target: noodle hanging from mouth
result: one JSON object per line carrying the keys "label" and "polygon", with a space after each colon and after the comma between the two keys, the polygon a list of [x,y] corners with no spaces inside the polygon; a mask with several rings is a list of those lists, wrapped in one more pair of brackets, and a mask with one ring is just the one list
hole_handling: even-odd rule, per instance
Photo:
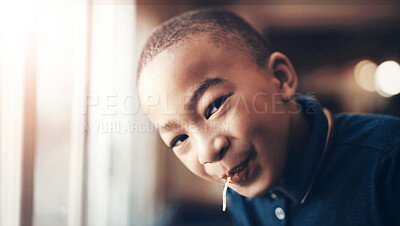
{"label": "noodle hanging from mouth", "polygon": [[223,191],[223,204],[222,211],[226,211],[226,195],[229,182],[230,184],[231,178],[232,177],[227,177],[227,179],[225,183],[225,185]]}

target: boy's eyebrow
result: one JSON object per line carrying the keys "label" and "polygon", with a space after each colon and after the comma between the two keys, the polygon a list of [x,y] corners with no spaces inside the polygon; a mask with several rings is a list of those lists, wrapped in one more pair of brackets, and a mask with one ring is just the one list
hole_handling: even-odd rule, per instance
{"label": "boy's eyebrow", "polygon": [[200,82],[196,85],[196,89],[193,91],[189,101],[186,105],[186,109],[191,110],[193,110],[197,104],[197,103],[206,90],[212,87],[220,84],[224,82],[225,82],[225,80],[217,77],[215,78],[208,78]]}
{"label": "boy's eyebrow", "polygon": [[180,125],[176,121],[170,120],[168,122],[163,125],[159,127],[158,131],[160,132],[158,133],[168,132],[173,130],[179,128]]}

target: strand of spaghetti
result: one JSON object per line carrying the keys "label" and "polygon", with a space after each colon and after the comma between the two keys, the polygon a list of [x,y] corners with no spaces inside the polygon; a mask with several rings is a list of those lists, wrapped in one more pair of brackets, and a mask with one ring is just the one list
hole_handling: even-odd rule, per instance
{"label": "strand of spaghetti", "polygon": [[230,184],[231,178],[232,177],[228,177],[225,184],[223,191],[223,206],[222,211],[226,211],[226,195],[229,182]]}

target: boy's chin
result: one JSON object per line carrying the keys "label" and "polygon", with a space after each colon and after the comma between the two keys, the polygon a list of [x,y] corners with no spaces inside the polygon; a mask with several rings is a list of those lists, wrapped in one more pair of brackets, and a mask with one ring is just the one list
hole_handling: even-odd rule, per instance
{"label": "boy's chin", "polygon": [[253,184],[245,187],[232,187],[233,190],[239,194],[248,198],[255,198],[260,197],[266,194],[271,190],[268,185],[262,184]]}

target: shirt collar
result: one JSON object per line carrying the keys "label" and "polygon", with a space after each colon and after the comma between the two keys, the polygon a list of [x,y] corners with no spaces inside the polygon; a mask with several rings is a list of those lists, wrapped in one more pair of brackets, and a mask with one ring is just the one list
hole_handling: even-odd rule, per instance
{"label": "shirt collar", "polygon": [[322,161],[328,130],[328,121],[319,103],[315,100],[305,97],[301,97],[296,99],[301,112],[307,120],[311,128],[311,133],[309,142],[305,150],[301,154],[297,161],[291,168],[281,184],[274,188],[271,192],[276,193],[280,193],[288,197],[297,203],[303,203],[307,197],[309,192],[312,188],[314,175],[316,174],[319,168],[320,161]]}

